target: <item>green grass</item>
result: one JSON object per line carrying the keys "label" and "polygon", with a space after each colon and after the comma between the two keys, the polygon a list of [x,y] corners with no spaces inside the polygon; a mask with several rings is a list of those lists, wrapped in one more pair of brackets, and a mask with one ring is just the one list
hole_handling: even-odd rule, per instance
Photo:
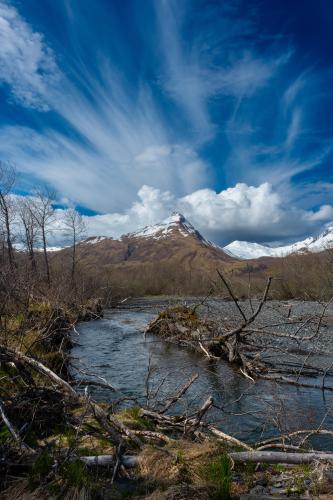
{"label": "green grass", "polygon": [[63,466],[62,471],[62,475],[69,485],[78,489],[85,487],[89,487],[91,484],[91,479],[88,472],[86,467],[83,463],[78,460],[68,462]]}
{"label": "green grass", "polygon": [[223,454],[216,457],[212,458],[212,460],[203,465],[200,472],[201,476],[212,489],[213,490],[213,494],[212,498],[219,500],[226,500],[230,498],[230,491],[232,479],[231,469],[231,465],[230,460],[227,455]]}
{"label": "green grass", "polygon": [[0,444],[7,442],[8,439],[11,438],[11,435],[7,427],[8,426],[3,425],[1,426],[0,427]]}
{"label": "green grass", "polygon": [[34,489],[34,487],[42,483],[50,472],[54,463],[54,460],[51,454],[50,455],[47,451],[43,451],[38,457],[34,463],[29,474],[29,483],[32,490]]}
{"label": "green grass", "polygon": [[140,416],[140,407],[136,406],[131,406],[133,407],[127,408],[120,413],[120,417],[121,416],[126,420],[128,420],[128,425],[135,428],[135,429],[142,430],[152,430],[154,429],[154,425],[149,421]]}

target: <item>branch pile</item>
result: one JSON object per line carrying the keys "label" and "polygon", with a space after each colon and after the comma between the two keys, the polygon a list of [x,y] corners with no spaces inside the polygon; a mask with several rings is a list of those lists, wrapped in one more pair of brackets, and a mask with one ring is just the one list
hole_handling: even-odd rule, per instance
{"label": "branch pile", "polygon": [[[328,366],[321,366],[310,362],[325,353],[316,347],[316,340],[329,323],[331,317],[326,314],[331,301],[325,304],[318,304],[319,312],[304,318],[291,316],[292,306],[288,307],[287,315],[283,316],[278,311],[275,316],[276,321],[264,323],[261,317],[270,305],[268,301],[273,278],[268,278],[260,300],[249,299],[247,304],[241,302],[236,296],[230,284],[219,270],[218,276],[227,290],[235,311],[226,323],[219,318],[203,318],[198,313],[198,307],[180,306],[168,308],[160,313],[148,326],[145,333],[152,333],[166,340],[198,351],[210,360],[222,358],[235,365],[243,376],[254,382],[258,378],[264,378],[278,382],[316,388],[333,390],[333,387],[326,384],[326,378],[333,373],[333,363],[328,359]],[[315,382],[309,382],[308,378],[317,378]]]}

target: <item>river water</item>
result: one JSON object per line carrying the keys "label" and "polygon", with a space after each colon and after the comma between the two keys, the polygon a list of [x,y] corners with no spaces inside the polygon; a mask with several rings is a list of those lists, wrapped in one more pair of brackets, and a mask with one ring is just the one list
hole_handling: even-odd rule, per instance
{"label": "river water", "polygon": [[[191,387],[180,405],[173,411],[191,413],[191,409],[196,409],[209,395],[213,396],[216,407],[209,414],[209,420],[222,430],[248,442],[261,440],[278,432],[317,428],[325,418],[324,428],[333,429],[333,392],[277,384],[266,381],[257,381],[255,384],[239,375],[235,369],[226,362],[221,360],[212,362],[194,352],[166,342],[151,335],[145,337],[143,333],[146,325],[155,315],[149,310],[129,310],[106,310],[104,319],[79,324],[76,329],[80,335],[74,337],[76,344],[72,351],[75,376],[87,379],[101,377],[117,388],[117,394],[105,388],[88,388],[94,399],[111,402],[124,396],[136,398],[140,404],[146,404],[146,382],[149,365],[151,374],[148,383],[152,399],[151,404],[155,402],[152,394],[158,390],[156,399],[161,399],[173,393],[195,373],[200,376]],[[333,438],[315,438],[313,444],[323,449],[332,449]],[[133,404],[126,400],[123,404]]]}

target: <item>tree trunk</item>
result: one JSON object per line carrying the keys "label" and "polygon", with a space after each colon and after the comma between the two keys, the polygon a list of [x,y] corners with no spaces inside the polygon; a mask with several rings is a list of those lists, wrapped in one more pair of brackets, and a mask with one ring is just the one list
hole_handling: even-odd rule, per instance
{"label": "tree trunk", "polygon": [[51,281],[50,278],[49,261],[48,263],[47,246],[46,241],[45,228],[43,224],[42,228],[42,232],[43,248],[44,258],[46,273],[47,281],[50,286]]}
{"label": "tree trunk", "polygon": [[13,248],[11,238],[11,233],[8,208],[6,201],[3,196],[2,198],[1,196],[1,204],[4,217],[5,226],[6,230],[6,240],[8,256],[9,264],[12,270],[15,266],[15,265],[13,253]]}
{"label": "tree trunk", "polygon": [[75,262],[76,256],[76,236],[75,227],[73,230],[73,243],[72,260],[71,279],[73,288],[75,285],[75,268],[76,260]]}

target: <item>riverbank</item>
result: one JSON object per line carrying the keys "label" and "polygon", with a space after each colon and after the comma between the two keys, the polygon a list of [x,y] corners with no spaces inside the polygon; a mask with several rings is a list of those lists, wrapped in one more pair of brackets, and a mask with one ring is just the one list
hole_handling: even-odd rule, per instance
{"label": "riverbank", "polygon": [[[190,390],[195,385],[191,383],[185,394],[179,396],[179,385],[167,380],[167,391],[157,391],[150,374],[148,378],[149,397],[139,403],[120,387],[114,388],[115,379],[111,377],[104,386],[98,405],[93,402],[93,377],[79,370],[76,381],[84,390],[80,395],[65,381],[57,380],[40,366],[35,366],[34,361],[47,362],[29,349],[24,352],[31,355],[28,360],[17,353],[9,362],[25,366],[19,377],[30,374],[34,388],[31,415],[22,411],[20,416],[10,411],[11,402],[6,399],[5,413],[16,430],[23,429],[16,444],[8,433],[1,443],[1,450],[9,466],[16,456],[14,465],[16,477],[7,469],[7,490],[2,497],[9,499],[29,494],[29,498],[122,498],[126,495],[135,498],[165,499],[180,498],[238,498],[242,495],[264,493],[299,497],[307,492],[312,495],[328,490],[320,476],[322,469],[314,465],[300,466],[262,466],[235,464],[229,459],[229,454],[248,446],[228,442],[228,435],[218,437],[208,429],[208,413],[216,402],[215,394],[205,402],[208,388],[200,385],[202,397],[193,399]],[[70,351],[74,358],[78,348],[84,350],[85,330],[92,343],[92,361],[88,367],[90,373],[94,372],[99,353],[103,347],[98,336],[102,332],[108,337],[107,323],[116,321],[122,326],[119,331],[119,342],[114,345],[114,351],[104,345],[105,355],[110,364],[115,364],[120,355],[121,338],[128,342],[135,337],[142,341],[145,321],[132,325],[132,330],[128,328],[131,322],[125,311],[125,307],[135,315],[139,308],[148,321],[166,298],[154,300],[145,306],[141,300],[105,312],[105,318],[97,322],[77,324],[76,330],[80,335],[74,339],[81,344]],[[124,350],[124,362],[133,372],[136,358],[141,357],[136,343],[133,351]],[[28,406],[23,407],[24,383],[16,379],[16,389],[20,391],[21,410]],[[129,469],[126,465],[127,456],[135,457],[136,467]],[[128,388],[129,380],[124,379],[120,363],[117,369],[123,380],[123,388]],[[22,449],[22,443],[30,448],[29,459]],[[178,350],[178,363],[185,355],[185,351]],[[7,371],[4,376],[10,384],[13,377]],[[99,457],[108,462],[98,466],[98,459],[90,457]],[[182,385],[188,379],[182,367]],[[95,377],[95,388],[104,382]],[[147,373],[142,378],[143,386],[147,385]],[[325,482],[330,469],[329,465],[325,470]],[[163,354],[166,367],[169,359]],[[117,312],[124,316],[116,320]],[[169,405],[167,410],[163,411],[163,405]],[[62,351],[62,341],[57,349]],[[105,397],[107,390],[112,397]],[[116,330],[111,337],[115,341]],[[137,379],[142,375],[134,373]],[[231,411],[231,419],[236,418]],[[231,408],[224,407],[227,413]],[[125,397],[127,405],[123,407]],[[21,478],[17,479],[17,470]]]}

